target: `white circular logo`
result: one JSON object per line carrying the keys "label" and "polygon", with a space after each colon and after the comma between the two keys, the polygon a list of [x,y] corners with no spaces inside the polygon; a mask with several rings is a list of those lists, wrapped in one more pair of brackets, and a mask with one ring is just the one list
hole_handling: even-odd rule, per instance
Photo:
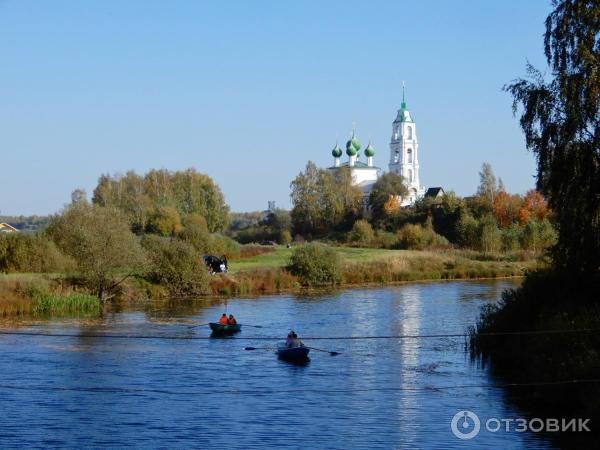
{"label": "white circular logo", "polygon": [[471,411],[465,410],[456,413],[453,418],[451,424],[451,430],[456,437],[463,440],[468,440],[474,438],[479,433],[481,424],[477,415]]}

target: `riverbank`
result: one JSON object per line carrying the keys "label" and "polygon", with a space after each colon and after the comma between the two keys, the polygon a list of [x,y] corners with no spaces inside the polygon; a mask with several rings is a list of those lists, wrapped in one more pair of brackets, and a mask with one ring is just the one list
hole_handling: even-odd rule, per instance
{"label": "riverbank", "polygon": [[[501,302],[484,309],[476,327],[472,331],[470,346],[472,357],[491,367],[492,373],[508,384],[533,380],[539,384],[530,388],[520,396],[518,404],[529,411],[536,417],[581,417],[590,419],[593,433],[598,437],[600,418],[600,386],[596,381],[600,375],[600,336],[597,332],[600,328],[600,308],[597,303],[600,293],[600,278],[579,276],[560,272],[556,270],[544,270],[528,274],[519,288],[509,290],[504,293]],[[572,444],[583,437],[574,433],[562,438]],[[579,380],[560,384],[556,381]],[[543,332],[552,329],[552,334]]]}
{"label": "riverbank", "polygon": [[[488,255],[470,251],[448,250],[437,252],[344,247],[333,247],[341,259],[341,281],[336,287],[354,287],[423,281],[500,278],[521,276],[530,270],[540,267],[543,263],[527,254],[498,254]],[[101,313],[100,305],[90,293],[62,274],[28,274],[0,275],[0,317],[61,314],[88,315]],[[283,247],[274,247],[262,253],[231,261],[229,273],[215,275],[210,279],[208,296],[237,296],[300,292],[306,290],[295,276],[285,269],[293,250]],[[153,299],[169,297],[167,288],[138,277],[132,277],[122,284],[117,299],[124,303],[143,303]]]}

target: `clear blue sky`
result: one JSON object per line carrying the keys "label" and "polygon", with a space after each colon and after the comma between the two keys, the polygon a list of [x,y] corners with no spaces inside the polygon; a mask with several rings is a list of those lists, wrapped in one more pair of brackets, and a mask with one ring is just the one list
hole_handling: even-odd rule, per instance
{"label": "clear blue sky", "polygon": [[183,169],[192,166],[216,179],[234,211],[265,209],[268,200],[276,200],[278,206],[289,207],[289,183],[309,159],[324,167],[332,164],[330,151],[338,135],[342,144],[355,121],[359,138],[365,145],[370,138],[376,150],[375,164],[387,168],[392,123],[401,100],[401,81],[406,80],[408,106],[416,121],[420,148],[421,178],[425,186],[442,186],[467,196],[476,190],[481,162],[489,161],[510,192],[523,192],[534,186],[535,158],[527,152],[507,94],[500,90],[503,84],[523,74],[526,60],[543,69],[543,22],[550,9],[549,1],[508,0],[501,2],[461,1],[211,1],[62,1],[0,0],[0,210],[2,214],[49,214],[68,203],[72,189],[83,186],[90,195],[100,174],[133,170],[144,172],[151,168]]}

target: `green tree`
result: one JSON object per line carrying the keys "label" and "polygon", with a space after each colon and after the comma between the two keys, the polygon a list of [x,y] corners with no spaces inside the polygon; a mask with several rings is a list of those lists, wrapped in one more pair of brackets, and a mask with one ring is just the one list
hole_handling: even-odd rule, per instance
{"label": "green tree", "polygon": [[476,248],[478,244],[478,234],[479,222],[467,211],[463,211],[459,219],[456,224],[456,236],[458,244],[462,247],[471,248]]}
{"label": "green tree", "polygon": [[482,252],[489,253],[494,252],[499,250],[502,244],[501,233],[495,220],[492,215],[487,215],[480,220],[477,232],[478,236],[479,248]]}
{"label": "green tree", "polygon": [[163,169],[159,170],[151,170],[142,177],[131,170],[124,175],[102,175],[94,192],[93,203],[103,206],[112,206],[121,209],[127,216],[132,228],[136,232],[142,232],[146,228],[149,216],[157,210],[166,207],[173,208],[182,216],[197,214],[204,217],[210,232],[222,231],[226,228],[228,219],[229,209],[219,188],[209,176],[196,172],[193,168],[182,171],[172,172]]}
{"label": "green tree", "polygon": [[527,147],[535,153],[537,162],[537,186],[547,199],[554,214],[558,230],[558,239],[553,251],[553,259],[556,266],[569,272],[598,273],[600,266],[600,68],[600,3],[588,0],[554,1],[555,8],[546,20],[545,53],[551,72],[549,79],[531,65],[527,66],[528,78],[516,80],[504,88],[514,97],[513,111],[522,107],[520,123],[525,135]]}
{"label": "green tree", "polygon": [[386,210],[386,203],[393,197],[397,197],[401,198],[408,195],[408,190],[404,182],[403,177],[393,172],[389,172],[381,176],[374,185],[369,197],[369,203],[372,221],[376,227],[385,227],[391,225],[390,216]]}
{"label": "green tree", "polygon": [[63,253],[73,258],[76,263],[76,270],[86,283],[97,295],[102,302],[112,297],[118,285],[128,277],[134,273],[142,270],[145,262],[144,254],[137,239],[130,229],[126,216],[119,209],[86,204],[78,204],[67,208],[60,214],[52,217],[47,231],[49,235]]}
{"label": "green tree", "polygon": [[524,249],[533,251],[534,252],[538,252],[544,250],[554,244],[556,239],[556,234],[554,229],[548,220],[545,219],[541,221],[530,220],[524,225],[521,236],[521,244]]}
{"label": "green tree", "polygon": [[352,179],[348,169],[342,168],[334,173],[328,170],[318,169],[314,163],[309,161],[304,171],[299,174],[291,183],[291,196],[293,207],[291,213],[291,218],[294,231],[303,235],[321,235],[334,230],[341,230],[350,227],[360,212],[362,200],[361,190],[352,184]]}

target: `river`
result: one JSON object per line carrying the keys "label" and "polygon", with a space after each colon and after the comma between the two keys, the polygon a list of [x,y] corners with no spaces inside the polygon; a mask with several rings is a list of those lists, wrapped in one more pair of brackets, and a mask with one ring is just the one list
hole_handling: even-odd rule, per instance
{"label": "river", "polygon": [[[14,328],[10,331],[74,335],[62,336],[0,335],[0,448],[123,448],[296,448],[300,449],[403,448],[461,448],[545,449],[553,446],[542,433],[485,430],[485,420],[525,417],[507,401],[507,393],[486,370],[470,360],[463,337],[387,339],[305,340],[305,344],[341,353],[335,356],[313,350],[307,365],[295,365],[278,360],[270,348],[277,342],[258,338],[284,336],[293,328],[302,337],[344,337],[447,334],[462,333],[477,319],[481,305],[499,300],[502,290],[515,285],[515,280],[428,283],[342,291],[308,296],[286,295],[224,301],[169,302],[137,310],[114,311],[99,320],[81,321],[70,319],[46,321]],[[216,320],[226,307],[243,323],[263,326],[259,329],[247,326],[234,338],[210,339],[207,326],[192,328],[188,325]],[[472,411],[481,418],[481,432],[470,440],[457,439],[450,428],[453,415],[464,410]],[[89,337],[97,334],[150,336],[157,339]],[[245,350],[247,346],[266,349]]]}

